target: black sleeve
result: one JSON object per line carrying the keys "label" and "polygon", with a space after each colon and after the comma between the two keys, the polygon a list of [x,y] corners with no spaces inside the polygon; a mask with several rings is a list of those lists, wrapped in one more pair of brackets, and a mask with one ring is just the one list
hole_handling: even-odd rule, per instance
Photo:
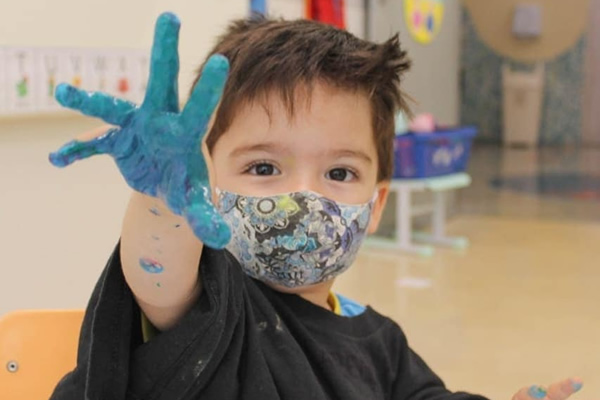
{"label": "black sleeve", "polygon": [[[90,298],[81,329],[76,368],[59,382],[52,395],[51,400],[109,399],[113,400],[154,399],[194,399],[200,397],[192,395],[201,391],[218,368],[230,349],[235,328],[244,325],[239,323],[242,310],[243,275],[234,258],[224,251],[212,250],[205,246],[200,261],[202,271],[203,293],[190,309],[176,325],[146,343],[141,342],[140,310],[123,274],[120,256],[120,246],[117,245]],[[239,343],[244,338],[243,331],[237,338]]]}
{"label": "black sleeve", "polygon": [[419,355],[416,354],[409,346],[405,335],[401,332],[400,339],[401,347],[399,351],[399,366],[393,388],[392,400],[488,400],[484,397],[463,392],[450,392],[445,386],[443,382],[428,366]]}

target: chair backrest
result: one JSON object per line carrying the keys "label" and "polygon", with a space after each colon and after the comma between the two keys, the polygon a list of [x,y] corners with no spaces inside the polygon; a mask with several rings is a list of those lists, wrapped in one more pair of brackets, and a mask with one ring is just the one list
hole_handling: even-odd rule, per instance
{"label": "chair backrest", "polygon": [[13,400],[47,400],[58,382],[64,375],[75,368],[79,334],[84,314],[84,310],[33,310],[9,313],[0,319],[0,399]]}

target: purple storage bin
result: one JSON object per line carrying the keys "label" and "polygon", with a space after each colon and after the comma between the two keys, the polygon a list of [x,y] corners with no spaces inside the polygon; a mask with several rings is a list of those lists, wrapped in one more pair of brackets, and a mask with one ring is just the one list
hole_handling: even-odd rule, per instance
{"label": "purple storage bin", "polygon": [[472,141],[477,132],[476,127],[460,127],[462,128],[445,129],[426,134],[418,133],[409,133],[395,137],[394,145],[394,178],[404,179],[433,177],[465,171],[469,161]]}

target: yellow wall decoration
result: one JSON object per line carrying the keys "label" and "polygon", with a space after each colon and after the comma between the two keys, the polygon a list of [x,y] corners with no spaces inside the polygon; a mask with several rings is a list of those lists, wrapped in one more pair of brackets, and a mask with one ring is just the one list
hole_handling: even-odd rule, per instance
{"label": "yellow wall decoration", "polygon": [[406,24],[412,37],[418,42],[422,44],[427,44],[431,42],[439,32],[442,24],[444,9],[443,0],[404,0],[404,15]]}

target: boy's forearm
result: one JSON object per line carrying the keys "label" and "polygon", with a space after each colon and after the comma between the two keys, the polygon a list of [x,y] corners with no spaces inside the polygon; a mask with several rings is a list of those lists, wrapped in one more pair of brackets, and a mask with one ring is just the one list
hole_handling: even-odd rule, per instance
{"label": "boy's forearm", "polygon": [[120,254],[124,275],[142,310],[153,324],[160,330],[169,329],[185,314],[200,295],[201,289],[198,267],[203,245],[196,237],[183,218],[170,212],[161,200],[134,191],[131,197],[123,223]]}

